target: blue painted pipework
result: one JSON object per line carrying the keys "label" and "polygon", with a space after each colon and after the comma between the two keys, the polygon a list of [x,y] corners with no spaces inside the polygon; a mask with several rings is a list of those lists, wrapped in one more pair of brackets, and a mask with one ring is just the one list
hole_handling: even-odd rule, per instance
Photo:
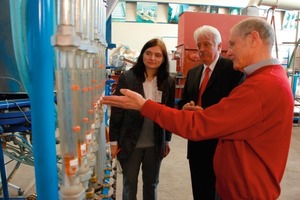
{"label": "blue painted pipework", "polygon": [[51,46],[50,39],[53,34],[53,21],[54,5],[53,0],[30,0],[28,3],[28,50],[29,48],[28,57],[29,61],[31,82],[30,87],[30,91],[32,91],[31,99],[32,129],[34,152],[34,159],[36,183],[36,187],[38,199],[45,200],[54,200],[58,199],[58,181],[56,161],[55,134],[54,113],[54,92],[53,55],[53,47]]}

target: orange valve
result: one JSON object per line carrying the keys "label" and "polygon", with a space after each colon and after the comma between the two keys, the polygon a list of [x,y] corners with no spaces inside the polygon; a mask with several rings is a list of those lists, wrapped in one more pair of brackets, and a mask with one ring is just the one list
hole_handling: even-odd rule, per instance
{"label": "orange valve", "polygon": [[79,127],[81,126],[74,126],[73,129],[74,132],[79,132],[81,128]]}
{"label": "orange valve", "polygon": [[83,122],[87,123],[89,120],[88,118],[83,118],[83,120],[82,118]]}
{"label": "orange valve", "polygon": [[88,87],[84,87],[82,90],[82,92],[88,92],[89,90],[89,88]]}
{"label": "orange valve", "polygon": [[72,87],[71,87],[73,91],[77,91],[80,90],[80,86],[78,85],[72,85]]}

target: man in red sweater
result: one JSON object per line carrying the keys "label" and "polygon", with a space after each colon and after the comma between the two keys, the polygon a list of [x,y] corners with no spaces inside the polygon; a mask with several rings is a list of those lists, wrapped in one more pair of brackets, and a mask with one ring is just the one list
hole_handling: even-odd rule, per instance
{"label": "man in red sweater", "polygon": [[290,143],[293,119],[293,109],[294,105],[292,92],[285,70],[271,54],[274,41],[274,32],[271,26],[265,20],[253,17],[240,22],[231,28],[228,55],[232,60],[236,70],[243,71],[247,76],[244,82],[233,90],[228,97],[223,98],[219,103],[200,111],[189,111],[172,109],[141,97],[140,95],[129,90],[121,91],[126,96],[118,96],[104,97],[101,103],[124,108],[139,110],[143,116],[155,121],[162,127],[182,137],[195,141],[213,138],[219,138],[214,160],[214,165],[216,176],[216,189],[222,200],[240,200],[244,199],[259,200],[276,200],[280,194],[280,185],[286,165]]}

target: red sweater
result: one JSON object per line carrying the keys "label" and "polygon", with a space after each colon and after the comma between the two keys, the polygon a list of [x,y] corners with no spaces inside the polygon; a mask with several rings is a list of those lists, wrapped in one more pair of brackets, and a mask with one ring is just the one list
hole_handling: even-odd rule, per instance
{"label": "red sweater", "polygon": [[235,88],[227,98],[223,98],[219,103],[204,110],[195,112],[172,109],[154,102],[147,100],[141,110],[142,115],[151,119],[159,124],[164,128],[178,135],[191,140],[200,140],[212,138],[219,138],[219,142],[215,153],[214,162],[214,166],[217,179],[216,186],[218,192],[222,200],[240,200],[244,199],[259,200],[270,200],[277,199],[280,194],[280,185],[286,165],[290,143],[293,119],[293,109],[294,105],[292,92],[284,69],[279,65],[273,65],[261,68],[250,74],[241,85]]}

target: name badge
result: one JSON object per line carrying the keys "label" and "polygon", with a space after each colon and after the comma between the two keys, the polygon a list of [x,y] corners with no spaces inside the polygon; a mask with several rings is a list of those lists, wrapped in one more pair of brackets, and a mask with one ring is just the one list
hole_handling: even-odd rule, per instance
{"label": "name badge", "polygon": [[162,91],[156,91],[154,94],[154,101],[160,103],[162,102]]}

